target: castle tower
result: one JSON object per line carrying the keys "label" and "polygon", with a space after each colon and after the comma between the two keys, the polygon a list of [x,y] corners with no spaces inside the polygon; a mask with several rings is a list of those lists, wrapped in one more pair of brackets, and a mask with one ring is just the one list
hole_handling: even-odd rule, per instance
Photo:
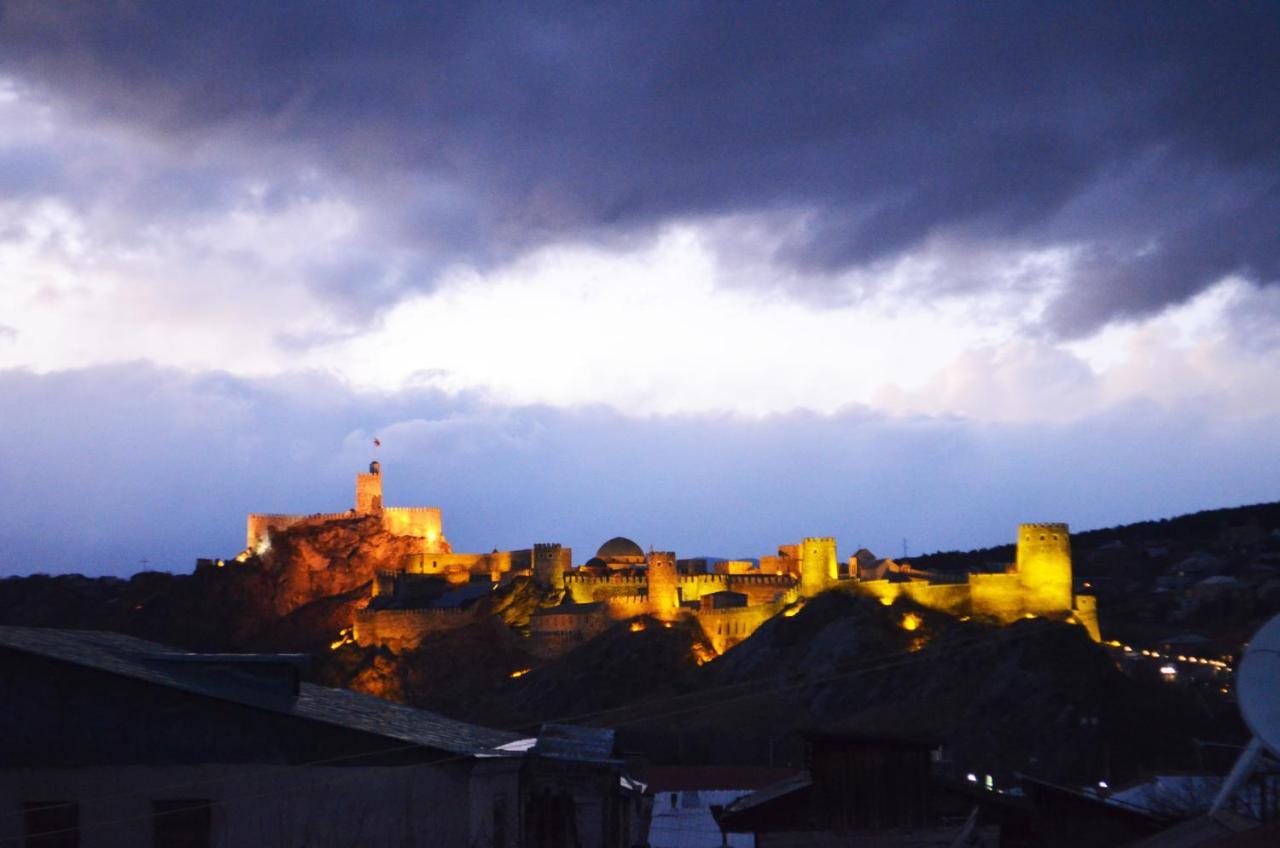
{"label": "castle tower", "polygon": [[382,492],[382,479],[380,473],[380,462],[372,461],[369,467],[369,472],[357,474],[356,481],[356,494],[355,509],[357,513],[361,515],[381,513],[383,509]]}
{"label": "castle tower", "polygon": [[1019,526],[1016,553],[1016,569],[1026,611],[1037,614],[1071,612],[1073,597],[1072,568],[1068,525],[1064,523],[1041,524],[1023,524]]}
{"label": "castle tower", "polygon": [[680,603],[675,552],[666,552],[650,551],[647,557],[648,565],[648,597],[651,610],[656,617],[664,619],[674,618],[679,609]]}
{"label": "castle tower", "polygon": [[838,579],[838,567],[836,555],[836,540],[831,537],[810,537],[804,539],[800,546],[800,594],[805,597],[811,597],[818,594]]}
{"label": "castle tower", "polygon": [[559,589],[563,587],[565,572],[571,568],[572,550],[557,543],[538,543],[534,545],[532,570],[535,582],[540,586]]}

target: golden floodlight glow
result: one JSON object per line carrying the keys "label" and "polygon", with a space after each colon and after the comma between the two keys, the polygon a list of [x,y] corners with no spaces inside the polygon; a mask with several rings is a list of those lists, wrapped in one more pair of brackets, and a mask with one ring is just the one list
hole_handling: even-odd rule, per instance
{"label": "golden floodlight glow", "polygon": [[641,632],[645,630],[645,622],[639,620],[631,622],[630,627],[630,632]]}
{"label": "golden floodlight glow", "polygon": [[878,599],[881,604],[887,606],[892,606],[893,600],[887,596],[881,595]]}
{"label": "golden floodlight glow", "polygon": [[514,679],[519,678],[527,674],[531,671],[531,668],[524,668],[513,671],[509,674],[510,678]]}
{"label": "golden floodlight glow", "polygon": [[701,666],[708,662],[715,659],[718,655],[710,646],[700,642],[695,642],[693,646],[693,657],[697,665]]}
{"label": "golden floodlight glow", "polygon": [[330,650],[335,650],[347,644],[351,644],[355,642],[354,636],[352,632],[352,628],[342,628],[338,634],[338,639],[330,644]]}
{"label": "golden floodlight glow", "polygon": [[922,618],[917,614],[913,612],[904,615],[901,621],[901,627],[907,631],[915,631],[922,625]]}

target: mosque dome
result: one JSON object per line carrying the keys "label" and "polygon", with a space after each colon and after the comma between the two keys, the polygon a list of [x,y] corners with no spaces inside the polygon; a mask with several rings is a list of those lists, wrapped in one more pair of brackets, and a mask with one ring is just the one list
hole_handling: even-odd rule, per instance
{"label": "mosque dome", "polygon": [[614,537],[603,544],[598,550],[596,556],[604,561],[615,560],[625,560],[636,559],[643,560],[645,555],[641,547],[633,541],[624,537]]}

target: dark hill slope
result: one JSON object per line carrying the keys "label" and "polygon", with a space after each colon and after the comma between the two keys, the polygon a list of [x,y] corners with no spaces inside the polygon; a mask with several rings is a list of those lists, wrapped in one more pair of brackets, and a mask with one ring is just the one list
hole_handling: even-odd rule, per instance
{"label": "dark hill slope", "polygon": [[794,758],[794,734],[805,729],[837,728],[849,731],[904,733],[944,740],[948,759],[960,770],[1007,775],[1014,769],[1062,781],[1117,779],[1156,769],[1203,767],[1192,738],[1237,741],[1243,737],[1233,706],[1224,701],[1211,704],[1178,687],[1135,680],[1120,672],[1107,653],[1076,627],[1034,619],[999,630],[917,610],[924,624],[911,633],[898,626],[905,609],[833,592],[818,597],[793,618],[776,618],[721,658],[699,670],[695,695],[678,700],[650,699],[612,718],[617,723],[656,735],[677,724],[686,741],[677,746],[685,757],[705,742],[703,757],[718,758],[732,738],[772,740],[762,748]]}

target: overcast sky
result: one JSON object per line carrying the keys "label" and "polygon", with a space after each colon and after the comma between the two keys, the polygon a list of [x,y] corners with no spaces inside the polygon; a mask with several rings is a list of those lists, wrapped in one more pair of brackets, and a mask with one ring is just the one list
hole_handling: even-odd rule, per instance
{"label": "overcast sky", "polygon": [[126,573],[141,566],[189,570],[193,557],[237,552],[246,511],[333,511],[351,505],[352,477],[382,439],[388,503],[441,505],[456,550],[564,542],[583,559],[615,533],[687,555],[757,556],[806,535],[837,535],[843,557],[862,544],[888,555],[1009,542],[1019,520],[1064,520],[1081,529],[1280,497],[1280,13],[1274,3],[769,4],[748,2],[571,4],[4,3],[0,10],[0,572]]}

